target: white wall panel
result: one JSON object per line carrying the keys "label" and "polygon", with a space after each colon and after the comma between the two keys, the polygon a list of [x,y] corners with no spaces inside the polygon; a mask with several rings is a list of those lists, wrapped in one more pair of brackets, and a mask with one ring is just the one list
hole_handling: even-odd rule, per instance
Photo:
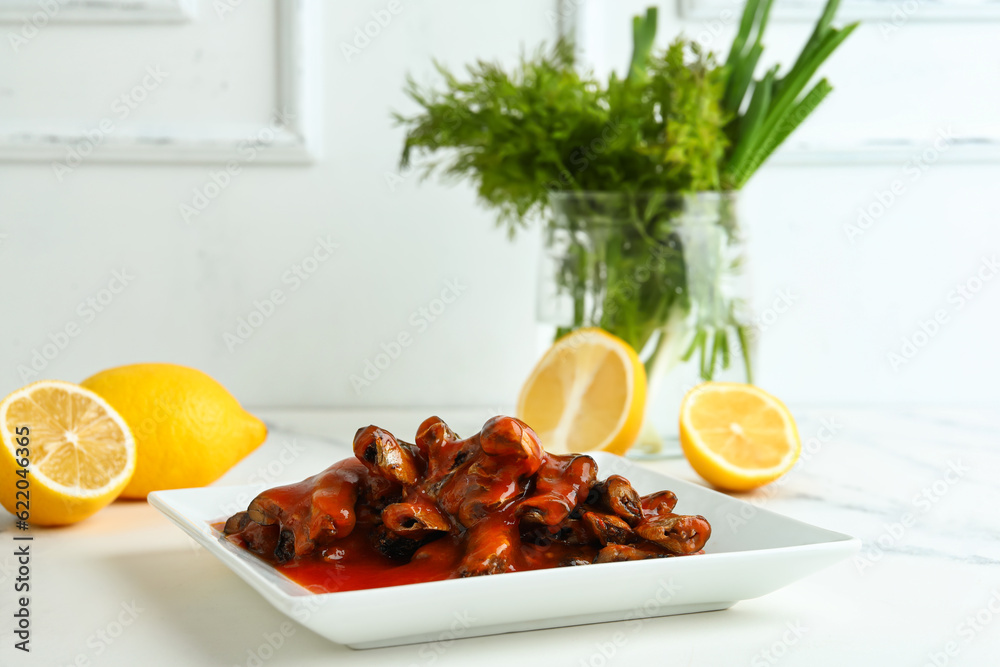
{"label": "white wall panel", "polygon": [[263,148],[252,159],[263,162],[309,161],[318,112],[315,93],[321,62],[315,41],[319,3],[311,0],[248,3],[222,0],[210,2],[192,23],[145,25],[54,23],[40,26],[27,40],[13,40],[26,29],[13,26],[8,33],[9,50],[0,50],[0,65],[6,73],[7,94],[0,98],[0,160],[45,160],[60,176],[84,157],[87,162],[120,161],[223,162],[250,159],[248,146]]}
{"label": "white wall panel", "polygon": [[[391,125],[390,109],[407,109],[401,90],[407,70],[429,81],[432,56],[457,66],[481,56],[515,61],[523,45],[532,45],[554,33],[545,2],[471,3],[456,0],[406,4],[349,63],[342,50],[389,2],[325,3],[321,16],[322,159],[310,167],[249,164],[198,214],[185,223],[178,208],[209,187],[220,166],[85,163],[60,183],[46,163],[7,162],[0,166],[0,296],[4,311],[19,314],[0,329],[0,393],[24,384],[17,370],[71,321],[82,329],[39,375],[77,380],[112,364],[159,359],[191,364],[212,373],[252,405],[298,405],[491,403],[510,402],[535,355],[533,291],[537,247],[529,234],[512,245],[465,187],[449,188],[408,174],[391,189],[386,177],[396,173],[403,133]],[[229,68],[242,80],[259,72],[262,91],[269,85],[264,61],[275,49],[263,3],[242,2],[214,35],[202,28],[206,50],[248,54],[245,60],[232,54],[203,76]],[[287,299],[236,351],[229,352],[223,336],[275,289],[282,289]],[[413,343],[359,395],[348,379],[402,332],[412,333]],[[114,269],[129,267],[136,279],[90,322],[83,322],[77,304],[100,293]],[[121,45],[114,27],[85,27],[70,37],[75,49],[97,50],[108,63]],[[298,289],[282,278],[327,235],[340,246]],[[428,306],[453,278],[469,288],[425,329],[411,322],[414,313]],[[175,57],[179,46],[171,32],[144,34],[145,55]],[[26,85],[46,69],[4,53],[0,79],[6,82],[14,68],[34,68],[18,75]],[[52,25],[33,47],[52,51],[44,60],[50,67],[66,54]],[[130,57],[106,74],[109,91],[137,64]],[[195,27],[217,21],[211,3],[201,3]],[[205,88],[187,87],[191,105],[204,105]],[[119,38],[131,43],[140,27],[123,27]],[[230,112],[259,113],[263,106],[240,110],[234,102]],[[231,90],[246,104],[255,93]]]}
{"label": "white wall panel", "polygon": [[[324,4],[316,23],[316,97],[306,108],[317,113],[318,160],[310,165],[241,164],[238,175],[221,174],[222,157],[201,165],[87,161],[60,182],[46,160],[0,162],[0,307],[0,394],[24,384],[18,370],[74,323],[79,330],[38,375],[77,380],[112,364],[163,359],[205,368],[254,406],[510,404],[536,353],[534,303],[538,235],[526,234],[510,244],[468,188],[394,177],[403,134],[389,120],[389,110],[409,108],[400,91],[406,71],[431,81],[431,56],[457,67],[477,57],[514,59],[556,31],[551,2],[469,2],[454,0],[408,2],[349,58],[343,49],[390,5],[388,0]],[[789,401],[886,402],[905,401],[996,402],[1000,349],[995,345],[1000,279],[989,283],[904,366],[894,371],[885,356],[947,301],[954,284],[976,274],[983,256],[1000,251],[1000,204],[994,195],[998,163],[967,164],[970,153],[952,149],[914,181],[905,168],[917,145],[906,144],[866,165],[828,162],[854,157],[827,153],[810,166],[774,164],[756,176],[744,195],[744,217],[751,239],[756,304],[765,306],[779,290],[791,289],[798,300],[761,337],[761,381]],[[129,131],[261,127],[276,97],[277,30],[273,3],[241,2],[223,20],[203,1],[189,24],[51,24],[17,54],[0,43],[0,131],[37,122],[87,127],[148,63],[163,60],[177,72],[128,123]],[[996,108],[998,49],[989,26],[911,23],[885,44],[874,26],[855,34],[826,70],[837,90],[802,135],[821,150],[904,128],[910,139],[947,121],[988,130]],[[615,3],[599,23],[611,37],[591,50],[605,67],[627,59],[628,17],[646,3]],[[904,191],[853,244],[845,229],[896,180],[905,179]],[[360,394],[349,380],[403,333],[412,341]],[[283,302],[231,352],[224,336],[280,289]],[[791,58],[809,28],[805,24],[777,22],[767,45],[776,57]],[[326,236],[339,247],[299,287],[291,276]],[[135,278],[90,320],[85,300],[102,298],[114,271],[124,268]],[[432,323],[420,314],[456,278],[465,289]],[[670,8],[666,32],[701,29],[700,21],[680,21]],[[201,195],[205,207],[185,220],[180,209]]]}

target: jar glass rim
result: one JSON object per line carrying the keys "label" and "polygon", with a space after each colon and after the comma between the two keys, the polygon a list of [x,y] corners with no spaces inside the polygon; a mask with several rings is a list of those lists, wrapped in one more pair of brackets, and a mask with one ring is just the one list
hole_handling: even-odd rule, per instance
{"label": "jar glass rim", "polygon": [[646,190],[637,191],[621,190],[553,190],[549,192],[549,197],[555,199],[569,199],[582,197],[597,198],[622,198],[626,197],[635,198],[663,197],[670,198],[689,198],[711,200],[729,200],[737,198],[739,190],[711,191],[668,191]]}

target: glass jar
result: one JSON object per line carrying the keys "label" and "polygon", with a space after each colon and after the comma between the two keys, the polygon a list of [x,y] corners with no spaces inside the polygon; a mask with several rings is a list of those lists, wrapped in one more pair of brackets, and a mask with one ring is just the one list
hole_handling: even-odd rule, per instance
{"label": "glass jar", "polygon": [[629,454],[658,457],[679,455],[678,420],[680,401],[688,389],[703,380],[752,381],[753,342],[746,305],[749,294],[744,274],[744,245],[736,214],[736,192],[672,193],[560,192],[550,195],[551,215],[547,224],[538,289],[537,312],[540,322],[555,328],[555,338],[582,327],[599,327],[627,341],[639,354],[648,375],[647,405],[643,432]]}

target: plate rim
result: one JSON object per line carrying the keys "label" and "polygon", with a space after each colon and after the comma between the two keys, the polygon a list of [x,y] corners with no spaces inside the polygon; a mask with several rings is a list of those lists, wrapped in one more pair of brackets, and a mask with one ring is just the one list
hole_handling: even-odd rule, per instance
{"label": "plate rim", "polygon": [[[227,541],[212,526],[209,520],[189,515],[176,506],[185,501],[180,497],[211,493],[227,493],[236,496],[249,490],[269,488],[267,484],[255,483],[240,485],[212,486],[156,491],[149,494],[147,502],[220,560],[231,570],[274,605],[286,611],[309,600],[348,604],[361,599],[392,595],[401,589],[413,594],[433,594],[434,590],[448,591],[455,587],[466,587],[472,594],[478,586],[495,586],[494,577],[478,577],[422,582],[368,589],[316,593],[289,578],[265,561]],[[804,544],[767,547],[758,549],[701,554],[695,560],[715,562],[752,557],[772,557],[783,554],[818,552],[840,552],[842,559],[860,551],[863,542],[857,537],[790,517],[696,483],[641,466],[624,457],[605,452],[597,452],[598,468],[602,467],[599,459],[615,461],[661,479],[668,483],[697,488],[713,497],[751,506],[756,513],[764,513],[799,527],[822,533],[826,538]],[[655,572],[663,569],[665,563],[682,573],[689,566],[680,564],[692,558],[682,557],[628,562],[633,576],[640,576],[644,570]],[[508,573],[504,575],[521,575],[520,582],[530,581],[530,577],[549,579],[553,577],[572,579],[576,572],[588,572],[588,567],[559,567]],[[296,589],[295,593],[284,590],[277,582],[269,580],[257,567],[268,568],[286,584]],[[221,517],[211,522],[225,520]]]}

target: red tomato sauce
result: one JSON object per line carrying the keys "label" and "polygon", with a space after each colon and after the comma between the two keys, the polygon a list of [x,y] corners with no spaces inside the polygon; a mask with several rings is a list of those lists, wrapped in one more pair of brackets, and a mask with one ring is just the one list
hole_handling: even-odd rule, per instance
{"label": "red tomato sauce", "polygon": [[[283,564],[276,564],[263,560],[291,580],[314,593],[325,593],[369,589],[443,580],[458,577],[456,570],[464,552],[461,538],[454,535],[446,535],[421,547],[409,562],[403,563],[388,558],[373,548],[368,538],[367,526],[359,525],[349,536],[339,539],[329,546],[304,558],[297,558]],[[520,553],[515,556],[512,571],[524,571],[557,567],[572,555],[583,555],[593,559],[597,549],[553,543],[547,545],[523,544],[517,546]],[[245,549],[239,536],[234,535],[225,538]],[[224,522],[218,522],[212,525],[221,534]]]}

